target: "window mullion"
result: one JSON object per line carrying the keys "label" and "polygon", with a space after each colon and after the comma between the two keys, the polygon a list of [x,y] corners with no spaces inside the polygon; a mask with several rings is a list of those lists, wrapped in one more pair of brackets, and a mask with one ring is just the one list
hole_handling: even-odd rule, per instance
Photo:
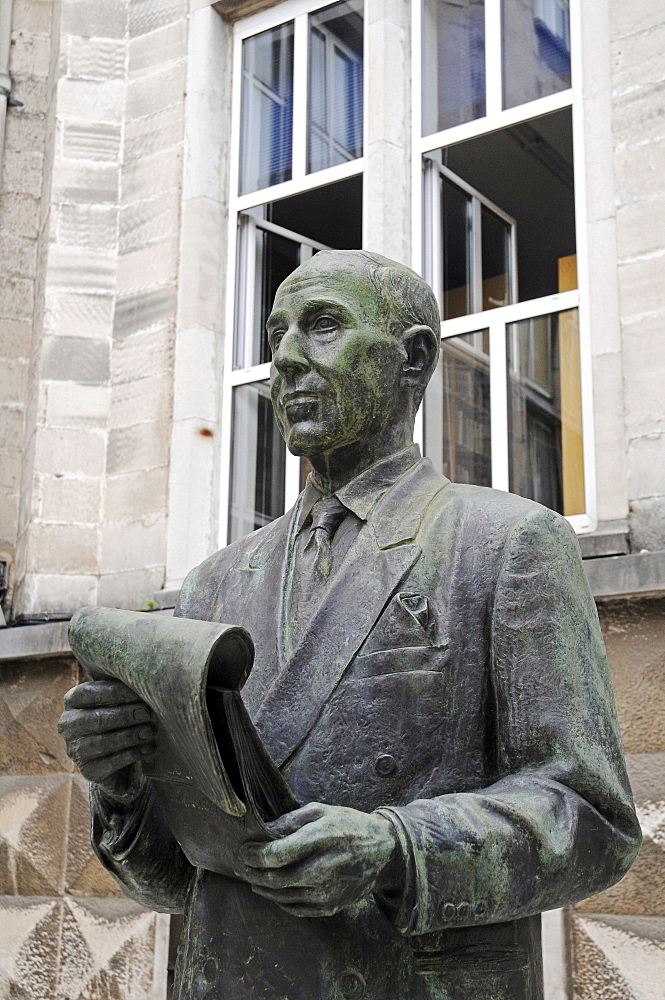
{"label": "window mullion", "polygon": [[501,113],[503,104],[502,57],[502,49],[501,0],[485,0],[485,78],[486,116],[490,118]]}
{"label": "window mullion", "polygon": [[308,14],[301,14],[294,19],[294,64],[293,99],[292,180],[303,178],[306,174],[307,160],[307,115],[308,93],[309,31]]}
{"label": "window mullion", "polygon": [[477,197],[471,197],[471,244],[470,248],[471,266],[470,282],[472,303],[472,312],[478,313],[483,311],[483,299],[482,248],[482,226],[481,203]]}
{"label": "window mullion", "polygon": [[506,338],[506,324],[492,322],[489,327],[490,371],[490,414],[492,487],[509,492],[508,401],[507,359]]}

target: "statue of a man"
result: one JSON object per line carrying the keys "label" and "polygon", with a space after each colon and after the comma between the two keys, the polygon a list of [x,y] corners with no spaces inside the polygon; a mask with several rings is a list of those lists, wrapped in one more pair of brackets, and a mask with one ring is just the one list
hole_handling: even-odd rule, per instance
{"label": "statue of a man", "polygon": [[272,397],[278,423],[291,453],[308,456],[314,470],[291,512],[209,558],[187,576],[175,615],[242,625],[253,635],[257,659],[243,696],[262,738],[303,806],[274,822],[275,842],[247,845],[236,879],[192,868],[164,823],[139,765],[155,738],[148,711],[117,682],[93,682],[72,689],[61,725],[72,758],[92,784],[93,842],[99,857],[130,896],[155,909],[186,912],[175,995],[181,1000],[537,1000],[543,995],[538,914],[598,892],[624,875],[641,840],[625,771],[601,634],[573,533],[564,519],[538,504],[503,492],[449,483],[413,445],[414,418],[438,355],[439,317],[432,291],[414,272],[373,253],[321,252],[297,269],[279,288],[267,327],[272,351]]}

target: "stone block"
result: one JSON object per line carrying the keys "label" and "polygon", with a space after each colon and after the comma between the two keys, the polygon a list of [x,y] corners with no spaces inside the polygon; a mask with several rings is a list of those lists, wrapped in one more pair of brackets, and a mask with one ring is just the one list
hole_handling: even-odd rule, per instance
{"label": "stone block", "polygon": [[103,434],[93,429],[44,428],[39,430],[36,443],[35,466],[39,472],[60,475],[68,475],[99,476],[103,474],[105,455],[105,442]]}
{"label": "stone block", "polygon": [[130,203],[157,196],[169,191],[178,191],[180,187],[182,167],[182,147],[178,145],[154,154],[127,163],[123,169],[123,196],[125,205]]}
{"label": "stone block", "polygon": [[179,307],[178,312],[178,328],[183,329],[200,327],[218,331],[223,315],[224,282],[219,280],[226,244],[225,212],[219,204],[207,198],[198,198],[187,202],[182,221]]}
{"label": "stone block", "polygon": [[214,10],[210,4],[189,16],[189,45],[187,91],[188,98],[195,93],[214,90],[225,105],[227,117],[230,109],[230,97],[232,50],[232,28]]}
{"label": "stone block", "polygon": [[26,564],[28,572],[68,574],[94,574],[99,571],[98,548],[99,533],[96,526],[76,523],[69,524],[33,523],[29,529]]}
{"label": "stone block", "polygon": [[40,198],[42,190],[42,174],[44,162],[43,154],[39,151],[25,150],[21,157],[13,156],[7,156],[3,163],[2,188],[4,192],[13,192],[29,196],[35,199]]}
{"label": "stone block", "polygon": [[184,62],[172,64],[148,75],[130,80],[127,85],[126,114],[128,119],[135,119],[154,114],[170,106],[179,104],[184,100],[186,72]]}
{"label": "stone block", "polygon": [[110,386],[77,384],[73,385],[66,380],[46,384],[40,397],[39,420],[50,427],[73,428],[102,428],[106,426],[110,397]]}
{"label": "stone block", "polygon": [[22,453],[20,448],[12,449],[5,446],[2,450],[2,458],[0,480],[2,482],[3,490],[15,493],[19,488],[21,480],[22,466]]}
{"label": "stone block", "polygon": [[52,334],[67,335],[72,337],[100,339],[111,335],[113,328],[115,303],[112,289],[104,294],[69,292],[58,289],[48,288],[46,295],[45,329]]}
{"label": "stone block", "polygon": [[663,221],[665,217],[665,190],[644,192],[645,196],[621,206],[617,212],[617,248],[620,259],[624,260],[630,257],[652,253],[662,248]]}
{"label": "stone block", "polygon": [[[665,715],[665,599],[643,599],[642,600],[601,602],[598,609],[609,661],[623,743],[627,754],[665,753],[665,729],[662,722]],[[615,557],[620,560],[632,557]]]}
{"label": "stone block", "polygon": [[45,896],[58,894],[63,889],[71,778],[67,774],[33,776],[0,776],[0,895]]}
{"label": "stone block", "polygon": [[613,102],[613,129],[616,141],[637,147],[640,134],[642,139],[642,156],[647,155],[644,145],[649,138],[657,139],[662,137],[661,122],[665,97],[665,80],[648,86],[644,86],[633,90]]}
{"label": "stone block", "polygon": [[167,419],[151,423],[145,423],[135,427],[124,427],[110,430],[109,434],[107,460],[107,474],[111,475],[119,473],[166,465],[168,461],[170,433],[170,423]]}
{"label": "stone block", "polygon": [[96,81],[65,78],[61,78],[58,85],[58,113],[64,118],[81,119],[97,123],[101,122],[118,123],[122,121],[125,95],[125,85],[123,80],[114,80]]}
{"label": "stone block", "polygon": [[121,340],[136,334],[141,331],[160,326],[163,331],[165,321],[170,320],[174,317],[176,306],[176,289],[172,286],[161,288],[156,288],[118,297],[116,305],[113,334],[115,339]]}
{"label": "stone block", "polygon": [[5,896],[0,898],[0,939],[3,945],[0,951],[0,996],[13,1000],[43,1000],[57,997],[58,951],[53,945],[60,938],[63,902],[53,898],[25,899]]}
{"label": "stone block", "polygon": [[655,312],[665,312],[665,252],[656,256],[646,257],[621,264],[618,269],[620,297],[622,317],[627,319]]}
{"label": "stone block", "polygon": [[187,6],[185,0],[134,0],[130,7],[129,30],[130,36],[133,37],[154,31],[170,23],[186,16],[187,12]]}
{"label": "stone block", "polygon": [[120,170],[116,163],[82,163],[80,158],[70,160],[59,156],[55,162],[53,173],[53,195],[56,200],[62,202],[92,204],[116,203],[119,199]]}
{"label": "stone block", "polygon": [[659,192],[662,188],[662,179],[665,166],[665,136],[655,137],[645,141],[644,130],[637,127],[632,131],[626,130],[616,143],[614,156],[617,202],[618,206],[644,198],[647,192]]}
{"label": "stone block", "polygon": [[644,917],[580,914],[573,918],[573,941],[575,1000],[659,1000],[662,996],[662,984],[665,980],[665,919]]}
{"label": "stone block", "polygon": [[120,383],[114,386],[111,401],[109,427],[114,428],[132,426],[147,422],[169,419],[172,409],[172,380],[169,373],[167,372]]}
{"label": "stone block", "polygon": [[49,35],[51,28],[51,4],[43,2],[43,0],[14,0],[12,26],[12,34],[24,33],[34,35]]}
{"label": "stone block", "polygon": [[121,125],[106,123],[97,123],[65,122],[62,131],[62,156],[71,159],[83,159],[98,162],[106,161],[119,163],[121,146]]}
{"label": "stone block", "polygon": [[228,97],[212,89],[188,93],[188,112],[186,126],[186,155],[183,174],[183,198],[188,199],[203,197],[225,204],[230,160],[230,102]]}
{"label": "stone block", "polygon": [[120,212],[119,239],[119,247],[121,255],[165,239],[173,232],[173,222],[180,209],[177,191],[173,190],[166,195],[151,198],[123,207]]}
{"label": "stone block", "polygon": [[0,398],[5,405],[12,404],[22,404],[26,397],[28,381],[28,359],[20,358],[4,359],[0,367]]}
{"label": "stone block", "polygon": [[124,79],[125,70],[126,48],[124,40],[105,38],[89,38],[71,37],[69,41],[67,58],[68,74],[69,78],[102,81],[117,79]]}
{"label": "stone block", "polygon": [[[78,668],[74,660],[61,657],[57,659],[32,659],[28,667],[19,659],[11,661],[3,660],[0,678],[0,772],[5,775],[31,775],[69,773],[74,768],[65,752],[64,744],[57,731],[57,722],[62,710],[63,695],[78,681]],[[12,636],[20,630],[11,629]],[[33,630],[42,626],[32,626]]]}
{"label": "stone block", "polygon": [[625,35],[611,44],[612,76],[612,92],[615,98],[628,94],[638,88],[643,88],[653,81],[662,80],[662,52],[665,45],[665,21],[661,7],[660,18],[650,24],[648,30]]}
{"label": "stone block", "polygon": [[0,404],[0,441],[3,445],[8,442],[15,442],[20,445],[22,440],[24,417],[24,408],[19,402],[13,405],[7,405],[7,400],[2,400],[2,404]]}
{"label": "stone block", "polygon": [[162,564],[158,566],[127,571],[102,574],[100,578],[99,593],[100,605],[121,608],[131,610],[148,610],[150,601],[154,601],[154,594],[162,586],[164,579],[164,568]]}
{"label": "stone block", "polygon": [[639,552],[645,549],[652,552],[665,549],[665,495],[656,497],[651,497],[631,502],[630,524],[631,542],[635,551]]}
{"label": "stone block", "polygon": [[170,148],[182,142],[183,134],[184,110],[184,104],[177,104],[162,111],[141,119],[125,122],[125,160],[127,164]]}
{"label": "stone block", "polygon": [[29,76],[48,78],[51,49],[51,42],[48,35],[34,35],[30,33],[20,31],[13,36],[10,58],[10,71],[13,76]]}
{"label": "stone block", "polygon": [[0,317],[8,319],[16,319],[20,320],[32,316],[34,305],[34,284],[31,279],[6,276],[0,275]]}
{"label": "stone block", "polygon": [[111,359],[111,379],[116,382],[145,377],[156,372],[170,371],[173,367],[174,345],[174,323],[168,323],[146,329],[114,341]]}
{"label": "stone block", "polygon": [[175,62],[185,58],[187,47],[187,22],[183,17],[160,28],[132,38],[129,43],[128,52],[128,70],[130,79],[134,79],[158,69],[165,64]]}
{"label": "stone block", "polygon": [[610,29],[613,38],[617,39],[650,29],[655,25],[662,23],[664,18],[662,3],[658,0],[643,0],[638,4],[626,4],[619,0],[611,0],[609,5],[610,17]]}
{"label": "stone block", "polygon": [[372,75],[367,81],[368,101],[373,110],[366,123],[366,152],[378,140],[409,149],[409,125],[407,114],[409,99],[408,95],[410,84],[409,62],[407,57],[408,37],[408,26],[402,28],[387,20],[381,20],[367,28],[368,59],[384,70]]}
{"label": "stone block", "polygon": [[126,32],[128,4],[123,0],[62,0],[62,31],[66,34],[87,37],[98,37],[123,38]]}
{"label": "stone block", "polygon": [[46,130],[46,122],[44,114],[33,114],[29,112],[25,113],[22,111],[20,115],[10,114],[6,117],[5,126],[5,157],[9,151],[16,153],[20,156],[26,148],[38,152],[43,148]]}
{"label": "stone block", "polygon": [[72,778],[65,877],[65,890],[68,894],[78,897],[125,897],[119,885],[103,867],[95,855],[90,842],[90,812],[88,794],[89,784],[81,775],[77,774]]}
{"label": "stone block", "polygon": [[190,418],[208,423],[216,423],[218,416],[218,376],[221,376],[218,339],[214,332],[201,327],[196,327],[192,329],[179,331],[176,344],[176,359],[173,404],[173,419],[177,421]]}
{"label": "stone block", "polygon": [[101,521],[101,484],[99,480],[46,476],[40,478],[40,519],[46,522],[65,522],[71,519],[74,511],[78,522],[93,524]]}
{"label": "stone block", "polygon": [[75,899],[70,897],[64,899],[59,978],[56,997],[68,998],[102,997],[106,1000],[155,1000],[152,988],[153,976],[156,914],[127,899]]}
{"label": "stone block", "polygon": [[[101,544],[101,570],[104,574],[134,570],[142,570],[149,567],[163,567],[165,560],[165,516],[150,515],[138,522],[105,522],[102,527]],[[149,597],[155,592],[153,587],[144,597]]]}
{"label": "stone block", "polygon": [[97,575],[91,575],[52,573],[39,572],[41,573],[26,573],[20,583],[14,603],[14,613],[35,613],[47,611],[71,615],[79,607],[97,604]]}
{"label": "stone block", "polygon": [[105,518],[109,521],[138,520],[155,513],[165,511],[168,495],[168,469],[164,466],[119,475],[108,476],[106,480],[105,502],[104,506]]}
{"label": "stone block", "polygon": [[31,239],[36,239],[39,231],[39,200],[29,195],[13,193],[0,195],[0,216],[4,231],[9,231],[15,236],[21,236]]}
{"label": "stone block", "polygon": [[20,320],[0,319],[0,356],[3,364],[5,359],[28,359],[31,351],[32,335],[32,325],[31,320],[25,318]]}
{"label": "stone block", "polygon": [[37,240],[29,239],[23,236],[16,236],[4,228],[2,219],[0,215],[0,230],[4,233],[0,242],[0,273],[9,276],[34,280],[37,269]]}
{"label": "stone block", "polygon": [[108,380],[110,372],[110,342],[106,340],[98,340],[82,337],[57,336],[44,339],[40,374],[42,379],[94,384],[104,383]]}
{"label": "stone block", "polygon": [[[18,526],[19,499],[17,493],[7,493],[2,482],[3,474],[0,472],[0,551],[5,555],[8,549],[13,548],[16,538]],[[0,450],[0,466],[4,463],[5,457]]]}
{"label": "stone block", "polygon": [[176,286],[178,271],[178,259],[179,251],[176,226],[174,234],[143,248],[121,255],[118,261],[117,276],[118,296],[125,296],[151,287]]}
{"label": "stone block", "polygon": [[187,572],[217,547],[213,527],[217,516],[214,510],[213,487],[215,464],[215,455],[218,445],[215,438],[201,435],[202,424],[200,420],[188,419],[174,422],[172,432],[169,495],[169,526],[167,580],[171,582],[184,579]]}
{"label": "stone block", "polygon": [[631,500],[653,496],[662,496],[665,489],[665,485],[663,481],[663,460],[665,449],[665,427],[630,439],[628,443],[626,462],[627,467],[628,495]]}
{"label": "stone block", "polygon": [[31,76],[16,78],[12,89],[12,97],[21,102],[28,113],[39,114],[48,106],[51,86],[47,79]]}
{"label": "stone block", "polygon": [[90,250],[85,248],[60,245],[54,245],[49,256],[49,275],[52,285],[79,293],[105,294],[115,290],[116,278],[116,254],[111,251]]}
{"label": "stone block", "polygon": [[115,250],[117,243],[118,221],[118,210],[115,205],[104,205],[100,206],[65,204],[59,207],[57,229],[59,243],[96,250]]}

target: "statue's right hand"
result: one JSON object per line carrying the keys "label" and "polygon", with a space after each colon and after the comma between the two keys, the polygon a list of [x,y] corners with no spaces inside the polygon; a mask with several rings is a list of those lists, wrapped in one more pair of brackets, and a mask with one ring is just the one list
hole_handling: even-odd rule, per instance
{"label": "statue's right hand", "polygon": [[126,797],[136,785],[136,764],[155,752],[155,728],[150,708],[136,697],[135,693],[119,681],[101,680],[81,683],[67,692],[64,698],[65,710],[59,720],[58,729],[66,744],[67,753],[86,779],[97,784],[111,796]]}

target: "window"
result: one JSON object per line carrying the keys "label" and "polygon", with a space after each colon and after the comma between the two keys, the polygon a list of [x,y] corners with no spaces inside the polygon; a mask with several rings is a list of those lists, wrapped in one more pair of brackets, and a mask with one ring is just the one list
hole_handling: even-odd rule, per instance
{"label": "window", "polygon": [[442,357],[425,399],[423,433],[425,450],[441,471],[454,480],[509,490],[542,502],[568,516],[579,531],[593,528],[589,476],[584,472],[589,430],[584,421],[581,339],[584,329],[577,287],[576,196],[573,148],[570,11],[566,0],[422,0],[422,22],[415,34],[422,42],[422,119],[414,127],[416,151],[423,164],[422,222],[416,221],[416,232],[422,234],[422,270],[438,296],[442,314]]}
{"label": "window", "polygon": [[234,333],[227,340],[224,381],[221,509],[227,541],[233,541],[282,514],[298,494],[304,465],[287,453],[273,417],[268,385],[270,354],[264,326],[279,284],[300,264],[324,248],[353,249],[362,246],[363,40],[363,10],[361,0],[349,0],[310,9],[300,0],[290,1],[237,23],[234,30],[235,53],[234,114],[230,217],[230,264],[227,288],[227,328]]}

